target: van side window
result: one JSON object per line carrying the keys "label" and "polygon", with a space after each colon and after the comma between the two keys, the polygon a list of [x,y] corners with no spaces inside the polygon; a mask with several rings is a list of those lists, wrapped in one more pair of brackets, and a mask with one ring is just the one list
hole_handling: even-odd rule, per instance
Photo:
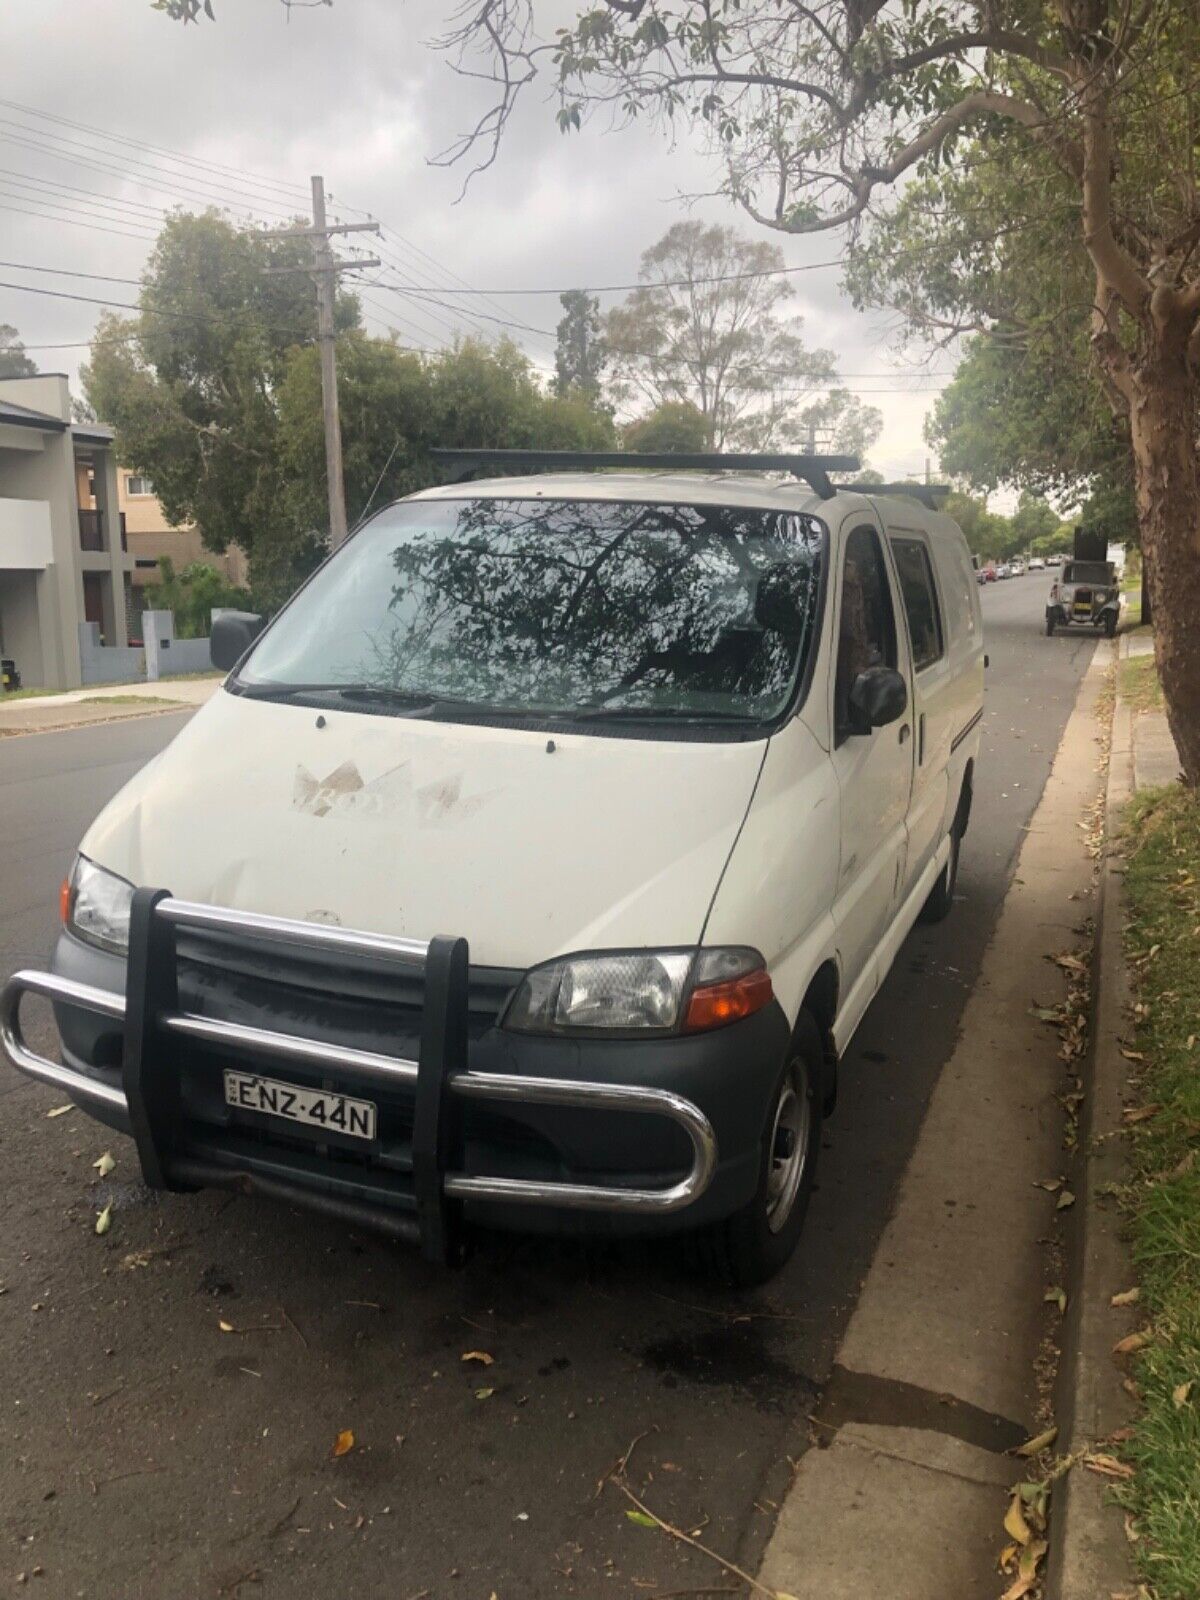
{"label": "van side window", "polygon": [[864,526],[854,529],[846,542],[843,570],[835,693],[835,722],[840,736],[849,725],[849,694],[856,677],[868,668],[878,666],[896,667],[897,661],[896,633],[890,585],[880,540],[874,529]]}
{"label": "van side window", "polygon": [[921,540],[893,536],[891,540],[903,602],[909,626],[915,671],[919,672],[937,661],[943,655],[943,628],[928,549]]}

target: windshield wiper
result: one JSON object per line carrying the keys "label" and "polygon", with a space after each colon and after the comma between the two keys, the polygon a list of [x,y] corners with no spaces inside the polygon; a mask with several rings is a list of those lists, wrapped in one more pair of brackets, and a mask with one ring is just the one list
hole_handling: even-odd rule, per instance
{"label": "windshield wiper", "polygon": [[238,680],[232,686],[236,692],[251,698],[267,700],[281,700],[310,695],[330,695],[352,701],[357,700],[393,704],[422,711],[439,702],[427,692],[418,692],[381,685],[307,682],[297,683],[269,682],[257,683]]}
{"label": "windshield wiper", "polygon": [[699,723],[733,721],[753,723],[762,720],[747,712],[721,708],[699,710],[682,707],[657,707],[586,705],[562,714],[574,720],[608,720],[651,721],[668,720],[679,722]]}

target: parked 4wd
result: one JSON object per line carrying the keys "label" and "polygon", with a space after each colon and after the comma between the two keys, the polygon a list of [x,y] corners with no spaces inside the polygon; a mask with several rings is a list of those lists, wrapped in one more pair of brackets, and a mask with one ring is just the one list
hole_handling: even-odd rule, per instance
{"label": "parked 4wd", "polygon": [[[841,1056],[915,920],[951,910],[981,734],[984,638],[971,556],[956,524],[911,497],[831,486],[828,470],[854,462],[785,458],[669,458],[596,456],[575,464],[624,468],[450,484],[389,506],[353,535],[256,639],[258,619],[233,615],[214,626],[213,659],[232,671],[223,688],[88,829],[67,882],[52,974],[20,973],[6,987],[0,1025],[14,1063],[135,1138],[151,1186],[256,1190],[420,1242],[431,1257],[454,1259],[469,1224],[695,1234],[726,1279],[757,1282],[784,1265],[799,1238]],[[63,1064],[40,1058],[20,1036],[19,1001],[31,989],[54,998]],[[745,466],[792,470],[798,482],[722,470]],[[480,452],[474,461],[512,471],[511,455]]]}

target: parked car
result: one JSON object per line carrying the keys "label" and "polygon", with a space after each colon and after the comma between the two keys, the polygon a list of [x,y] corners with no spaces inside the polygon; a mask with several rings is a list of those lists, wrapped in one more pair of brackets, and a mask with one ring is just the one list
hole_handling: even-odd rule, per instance
{"label": "parked car", "polygon": [[1035,556],[1030,558],[1028,565],[1030,571],[1041,571],[1045,569],[1046,563],[1044,559],[1040,557]]}
{"label": "parked car", "polygon": [[1025,575],[1026,571],[1025,563],[1021,560],[1017,559],[1010,564],[1011,575],[1014,577],[1020,577]]}
{"label": "parked car", "polygon": [[995,563],[989,562],[984,570],[986,581],[990,583],[997,581],[997,569]]}
{"label": "parked car", "polygon": [[1010,579],[1013,575],[1012,567],[1009,563],[1005,562],[1000,564],[996,569],[997,579],[1004,580]]}
{"label": "parked car", "polygon": [[[433,1259],[453,1259],[470,1227],[694,1233],[726,1279],[759,1282],[783,1266],[799,1237],[841,1057],[914,921],[951,911],[979,749],[984,663],[981,615],[968,547],[955,522],[913,500],[832,488],[821,462],[795,461],[814,484],[719,474],[719,457],[664,458],[669,476],[626,471],[514,476],[423,491],[377,513],[328,559],[269,626],[238,612],[215,620],[212,657],[230,676],[172,743],[133,778],[85,833],[65,886],[51,973],[18,973],[5,988],[0,1023],[13,1062],[135,1140],[148,1185],[256,1191],[417,1242]],[[26,990],[52,997],[63,1044],[61,1065],[37,1055],[20,1033],[19,1001]],[[501,470],[555,459],[489,451],[474,458]]]}
{"label": "parked car", "polygon": [[1045,628],[1047,636],[1052,636],[1057,628],[1080,625],[1102,628],[1109,638],[1115,635],[1120,613],[1120,593],[1114,563],[1071,560],[1064,565],[1060,578],[1052,585],[1046,607]]}

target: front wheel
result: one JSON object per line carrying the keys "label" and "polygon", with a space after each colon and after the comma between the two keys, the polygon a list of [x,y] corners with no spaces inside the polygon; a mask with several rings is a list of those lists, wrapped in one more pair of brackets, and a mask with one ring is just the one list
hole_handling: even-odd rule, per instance
{"label": "front wheel", "polygon": [[1114,613],[1110,612],[1104,616],[1104,631],[1107,638],[1111,639],[1115,636],[1117,629],[1117,617]]}
{"label": "front wheel", "polygon": [[1047,613],[1045,623],[1045,632],[1047,637],[1053,637],[1055,630],[1055,619],[1053,613]]}
{"label": "front wheel", "polygon": [[822,1117],[818,1086],[822,1078],[823,1049],[820,1031],[810,1014],[802,1011],[788,1051],[788,1058],[775,1087],[764,1129],[759,1181],[754,1198],[744,1207],[698,1238],[706,1270],[725,1284],[741,1288],[762,1284],[780,1271],[794,1253],[799,1240],[814,1183]]}

